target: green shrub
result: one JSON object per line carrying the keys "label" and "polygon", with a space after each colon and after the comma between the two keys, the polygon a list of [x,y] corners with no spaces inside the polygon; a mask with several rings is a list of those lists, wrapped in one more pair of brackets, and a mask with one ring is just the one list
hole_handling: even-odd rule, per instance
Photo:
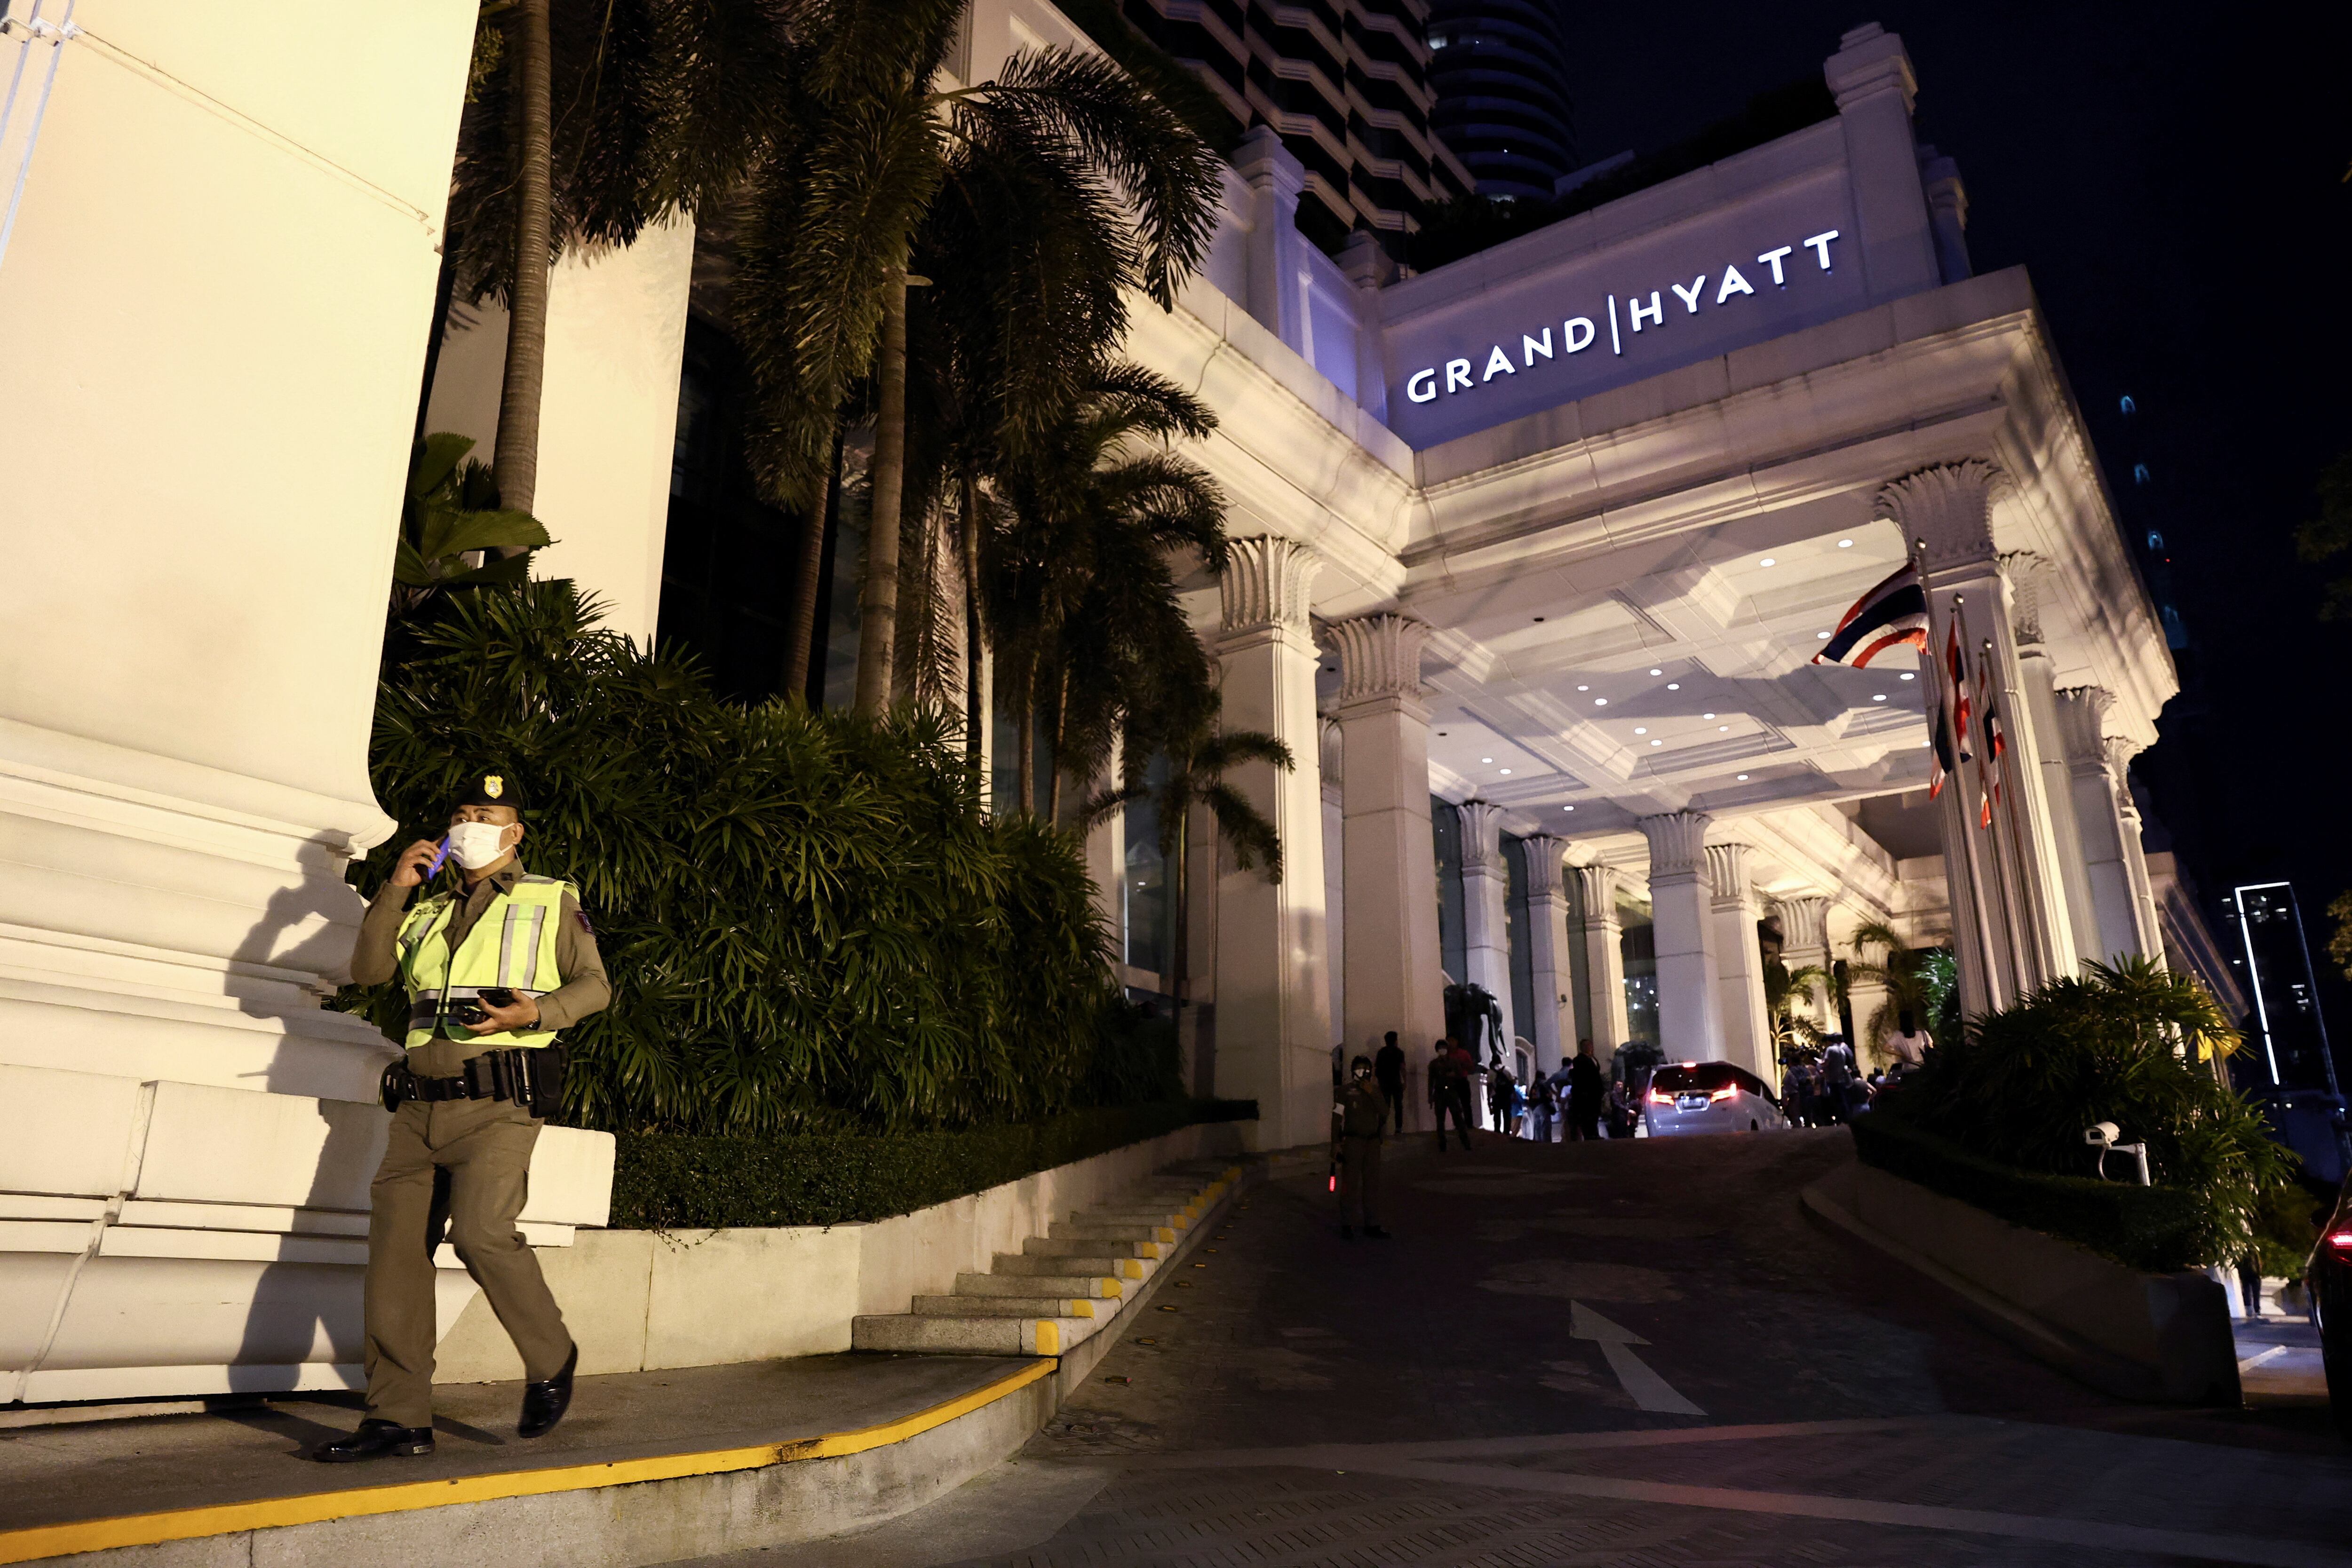
{"label": "green shrub", "polygon": [[2196,1264],[2206,1221],[2201,1196],[2180,1188],[2028,1172],[1977,1156],[1894,1115],[1875,1112],[1852,1121],[1853,1141],[1864,1163],[2031,1229],[2072,1240],[2135,1269],[2164,1273]]}
{"label": "green shrub", "polygon": [[[530,803],[526,863],[579,884],[614,986],[613,1006],[566,1032],[574,1054],[570,1117],[587,1126],[715,1134],[1037,1121],[1071,1106],[1102,1064],[1097,1021],[1116,993],[1076,842],[1028,817],[982,818],[948,720],[923,711],[877,723],[779,703],[747,708],[715,698],[690,660],[646,651],[596,624],[600,612],[561,580],[446,595],[428,618],[399,627],[380,690],[371,762],[376,792],[403,828],[367,859],[358,880],[373,890],[404,843],[440,832],[449,803],[467,779],[495,768],[517,779]],[[395,986],[347,992],[343,1004],[392,1026],[404,1010]]]}
{"label": "green shrub", "polygon": [[[2194,1232],[2176,1244],[2179,1257],[2198,1265],[2233,1261],[2255,1248],[2259,1216],[2269,1194],[2293,1182],[2294,1158],[2270,1137],[2263,1117],[2215,1075],[2219,1059],[2235,1049],[2238,1036],[2196,981],[2137,959],[2113,967],[2092,964],[2082,977],[2056,980],[2003,1011],[1970,1021],[1958,1039],[1937,1045],[1924,1066],[1880,1102],[1879,1113],[1899,1118],[1993,1166],[2053,1176],[2091,1177],[2096,1154],[2084,1144],[2084,1129],[2103,1120],[2118,1124],[2124,1143],[2146,1143],[2154,1182],[2192,1196],[2198,1218]],[[2130,1181],[2129,1156],[2108,1156],[2107,1174]]]}
{"label": "green shrub", "polygon": [[898,1134],[836,1133],[767,1138],[718,1137],[625,1132],[619,1134],[611,1223],[616,1228],[686,1228],[825,1225],[879,1219],[915,1210],[1203,1122],[1255,1119],[1255,1102],[1177,1100],[1076,1112],[1038,1123]]}

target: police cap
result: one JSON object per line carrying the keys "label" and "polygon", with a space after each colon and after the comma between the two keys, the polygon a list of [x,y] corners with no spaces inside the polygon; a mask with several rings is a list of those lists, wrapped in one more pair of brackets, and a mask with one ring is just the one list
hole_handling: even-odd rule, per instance
{"label": "police cap", "polygon": [[471,775],[452,803],[452,810],[467,806],[504,806],[513,809],[520,817],[525,807],[524,796],[515,775],[509,772],[494,770]]}

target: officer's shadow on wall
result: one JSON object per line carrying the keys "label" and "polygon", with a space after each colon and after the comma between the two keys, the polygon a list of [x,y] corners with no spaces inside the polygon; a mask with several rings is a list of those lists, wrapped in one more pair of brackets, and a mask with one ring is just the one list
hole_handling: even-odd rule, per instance
{"label": "officer's shadow on wall", "polygon": [[362,903],[320,845],[305,853],[305,880],[277,891],[233,955],[237,961],[279,972],[240,998],[241,1011],[288,1025],[263,1076],[273,1101],[273,1140],[286,1154],[255,1169],[269,1194],[243,1200],[305,1209],[279,1260],[259,1265],[227,1380],[235,1393],[290,1390],[297,1379],[320,1385],[331,1365],[356,1366],[362,1360],[362,1268],[356,1263],[317,1260],[319,1250],[348,1250],[355,1218],[365,1225],[371,1179],[382,1155],[389,1118],[373,1097],[378,1076],[399,1048],[386,1038],[373,1051],[360,1028],[320,1030],[314,1000],[278,978],[290,970],[308,984],[324,985],[346,978]]}

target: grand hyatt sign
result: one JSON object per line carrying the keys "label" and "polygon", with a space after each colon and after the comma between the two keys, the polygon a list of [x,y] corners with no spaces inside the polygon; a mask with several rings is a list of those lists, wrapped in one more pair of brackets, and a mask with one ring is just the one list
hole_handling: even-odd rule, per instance
{"label": "grand hyatt sign", "polygon": [[1418,449],[1835,318],[1867,302],[1859,267],[1849,260],[1848,225],[1815,224],[1754,246],[1712,246],[1689,235],[1563,259],[1561,265],[1486,283],[1466,274],[1450,287],[1444,268],[1402,286],[1420,295],[1388,322],[1383,336],[1391,386],[1386,422]]}

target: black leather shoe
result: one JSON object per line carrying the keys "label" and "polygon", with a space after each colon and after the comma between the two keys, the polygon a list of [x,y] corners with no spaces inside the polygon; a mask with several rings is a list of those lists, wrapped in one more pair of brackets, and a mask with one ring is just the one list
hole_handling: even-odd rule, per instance
{"label": "black leather shoe", "polygon": [[525,1440],[541,1436],[553,1428],[566,1413],[572,1396],[578,1353],[576,1343],[562,1369],[551,1379],[527,1384],[517,1434]]}
{"label": "black leather shoe", "polygon": [[435,1450],[435,1437],[430,1427],[410,1427],[380,1418],[367,1417],[352,1435],[319,1447],[311,1457],[323,1463],[354,1462],[386,1457],[407,1457],[430,1456]]}

